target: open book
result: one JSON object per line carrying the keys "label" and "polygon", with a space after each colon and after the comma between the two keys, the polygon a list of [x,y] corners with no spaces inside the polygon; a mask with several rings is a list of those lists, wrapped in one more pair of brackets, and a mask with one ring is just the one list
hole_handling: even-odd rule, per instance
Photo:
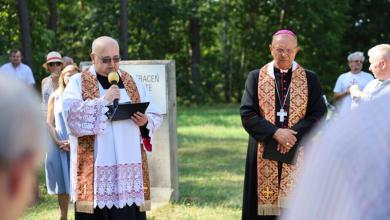
{"label": "open book", "polygon": [[133,103],[127,102],[125,103],[121,103],[117,105],[119,106],[115,109],[112,105],[108,106],[109,110],[106,115],[112,121],[126,120],[130,119],[133,114],[137,112],[143,113],[144,114],[149,104],[149,102],[139,103]]}

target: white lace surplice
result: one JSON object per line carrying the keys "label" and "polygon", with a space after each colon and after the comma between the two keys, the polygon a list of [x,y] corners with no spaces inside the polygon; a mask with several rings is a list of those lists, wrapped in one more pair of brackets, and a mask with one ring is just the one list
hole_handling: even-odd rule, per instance
{"label": "white lace surplice", "polygon": [[[81,74],[76,74],[71,79],[64,92],[63,100],[63,106],[70,134],[71,152],[71,195],[72,201],[75,201],[76,190],[77,142],[77,137],[87,135],[96,135],[94,147],[95,168],[94,185],[94,207],[102,208],[106,206],[110,209],[113,205],[118,208],[123,208],[126,204],[130,206],[134,203],[138,205],[144,202],[143,187],[143,180],[140,145],[141,141],[139,128],[132,120],[126,120],[110,122],[104,114],[107,110],[106,106],[106,101],[101,98],[85,101],[82,100],[81,87]],[[135,77],[133,77],[139,91],[141,102],[151,102],[146,112],[148,119],[149,136],[153,138],[153,134],[162,122],[162,116],[154,106],[146,89]],[[120,89],[121,97],[118,103],[128,102],[132,102],[124,89]],[[100,97],[104,96],[105,91],[99,83],[99,89]],[[96,74],[93,65],[90,69],[91,73]]]}

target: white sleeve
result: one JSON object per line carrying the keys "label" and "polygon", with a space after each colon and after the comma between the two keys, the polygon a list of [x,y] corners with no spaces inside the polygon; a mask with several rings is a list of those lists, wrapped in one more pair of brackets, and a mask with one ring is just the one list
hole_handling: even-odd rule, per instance
{"label": "white sleeve", "polygon": [[333,90],[334,93],[338,93],[343,92],[342,87],[342,75],[340,75],[337,79],[335,86]]}
{"label": "white sleeve", "polygon": [[98,134],[103,133],[106,126],[107,118],[105,114],[108,110],[107,106],[107,101],[102,98],[97,98],[90,100],[85,101],[82,99],[81,88],[81,75],[76,75],[71,78],[63,94],[63,111],[69,132],[73,135],[77,137],[88,135],[94,135]]}
{"label": "white sleeve", "polygon": [[33,73],[30,67],[26,66],[27,82],[29,84],[35,84],[35,80],[33,74]]}

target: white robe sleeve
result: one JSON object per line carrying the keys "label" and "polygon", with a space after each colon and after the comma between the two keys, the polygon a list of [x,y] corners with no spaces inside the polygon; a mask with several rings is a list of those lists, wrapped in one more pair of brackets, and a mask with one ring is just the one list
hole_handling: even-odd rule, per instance
{"label": "white robe sleeve", "polygon": [[71,78],[63,94],[63,109],[65,117],[66,122],[70,133],[74,136],[78,137],[88,135],[94,135],[103,133],[106,126],[107,118],[105,114],[109,109],[105,106],[108,104],[106,100],[102,98],[97,98],[90,100],[85,101],[82,99],[81,80],[81,74],[77,74]]}

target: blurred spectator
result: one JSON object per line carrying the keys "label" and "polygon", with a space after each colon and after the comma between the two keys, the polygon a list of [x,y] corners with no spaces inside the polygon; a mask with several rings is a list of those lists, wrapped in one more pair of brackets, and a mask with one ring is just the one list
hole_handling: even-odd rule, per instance
{"label": "blurred spectator", "polygon": [[65,56],[62,58],[63,62],[63,66],[65,67],[69,65],[74,65],[74,62],[72,58],[68,56]]}
{"label": "blurred spectator", "polygon": [[65,88],[69,81],[69,77],[78,72],[77,66],[69,65],[63,69],[59,78],[59,86],[57,90],[53,92],[49,99],[48,104],[47,122],[49,129],[50,135],[54,144],[51,144],[45,160],[46,182],[48,193],[58,195],[58,201],[60,208],[61,220],[66,220],[68,211],[69,199],[69,187],[70,183],[69,176],[69,167],[70,161],[69,150],[69,139],[62,113],[62,95]]}
{"label": "blurred spectator", "polygon": [[47,107],[48,100],[53,91],[55,91],[58,87],[58,82],[62,67],[63,67],[63,61],[60,53],[56,52],[57,51],[52,51],[47,54],[46,62],[42,65],[50,74],[50,76],[44,78],[41,83],[41,88],[42,100],[45,107]]}
{"label": "blurred spectator", "polygon": [[10,62],[5,64],[0,67],[0,74],[8,74],[18,79],[28,85],[34,85],[35,83],[34,77],[30,67],[22,63],[22,55],[21,51],[17,49],[13,49],[10,53],[10,54],[9,58]]}
{"label": "blurred spectator", "polygon": [[1,219],[5,219],[9,220],[18,219],[28,207],[34,199],[36,181],[37,179],[37,173],[45,146],[44,127],[39,106],[39,99],[36,93],[32,89],[27,87],[12,77],[5,75],[0,75],[0,111],[0,201]]}
{"label": "blurred spectator", "polygon": [[342,114],[339,120],[333,120],[327,125],[321,137],[306,145],[309,149],[309,154],[303,165],[302,174],[298,182],[297,190],[293,194],[290,203],[291,207],[282,220],[372,220],[390,219],[390,174],[389,170],[390,164],[390,150],[389,146],[390,140],[390,117],[386,117],[390,114],[390,92],[368,103],[364,103],[354,111]]}
{"label": "blurred spectator", "polygon": [[341,74],[338,78],[335,85],[333,92],[334,92],[334,101],[338,101],[337,105],[339,109],[344,110],[350,110],[352,101],[350,94],[349,88],[354,85],[358,86],[361,90],[373,79],[372,75],[366,72],[362,71],[363,63],[365,58],[363,52],[354,52],[347,57],[348,63],[350,70],[349,72]]}
{"label": "blurred spectator", "polygon": [[361,101],[368,101],[382,94],[382,92],[389,88],[390,80],[390,44],[380,44],[370,49],[368,52],[370,64],[370,70],[374,73],[375,79],[369,82],[362,92],[358,87],[354,86],[350,88],[350,92],[353,99],[354,105],[358,105]]}

